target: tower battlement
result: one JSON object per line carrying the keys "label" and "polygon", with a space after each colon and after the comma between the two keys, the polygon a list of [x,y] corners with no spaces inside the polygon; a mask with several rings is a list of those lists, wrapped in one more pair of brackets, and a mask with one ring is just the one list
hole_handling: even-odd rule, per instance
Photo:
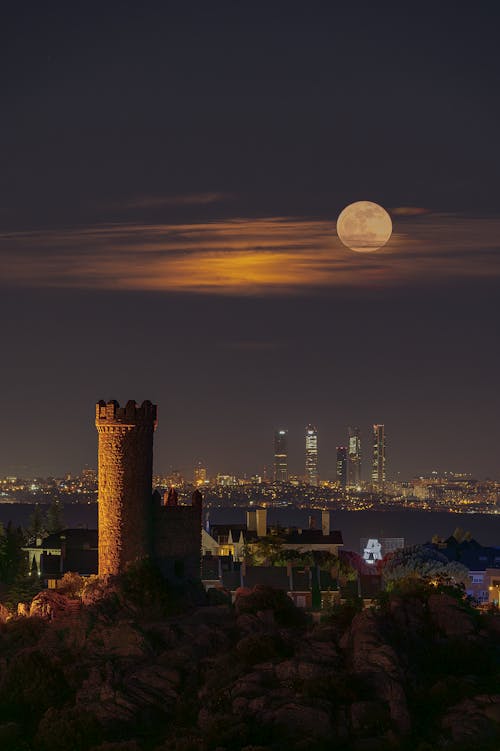
{"label": "tower battlement", "polygon": [[108,426],[121,424],[126,425],[152,425],[155,429],[157,425],[157,405],[152,404],[149,400],[144,400],[140,406],[136,404],[135,400],[129,400],[124,407],[120,406],[119,402],[115,400],[111,400],[107,402],[100,400],[96,405],[96,414],[95,421],[96,427],[109,425]]}

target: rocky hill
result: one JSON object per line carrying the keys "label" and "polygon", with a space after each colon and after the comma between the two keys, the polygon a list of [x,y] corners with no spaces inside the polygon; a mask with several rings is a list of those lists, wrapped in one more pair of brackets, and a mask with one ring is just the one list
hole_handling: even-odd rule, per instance
{"label": "rocky hill", "polygon": [[0,628],[0,748],[4,751],[87,751],[234,751],[352,749],[359,751],[496,749],[500,748],[500,707],[499,616],[480,615],[454,594],[424,586],[385,598],[377,608],[358,612],[346,605],[332,612],[325,622],[313,626],[283,593],[263,588],[241,593],[235,605],[197,605],[198,592],[186,600],[167,592],[149,574],[145,582],[132,579],[86,596],[86,603],[58,592],[42,592],[23,612],[29,614],[4,622]]}

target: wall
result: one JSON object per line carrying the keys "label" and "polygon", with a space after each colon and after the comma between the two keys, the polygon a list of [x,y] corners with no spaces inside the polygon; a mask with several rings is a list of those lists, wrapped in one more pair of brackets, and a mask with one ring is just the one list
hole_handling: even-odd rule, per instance
{"label": "wall", "polygon": [[193,506],[156,506],[153,513],[153,556],[164,576],[171,582],[175,584],[187,580],[199,580],[201,571],[201,508]]}

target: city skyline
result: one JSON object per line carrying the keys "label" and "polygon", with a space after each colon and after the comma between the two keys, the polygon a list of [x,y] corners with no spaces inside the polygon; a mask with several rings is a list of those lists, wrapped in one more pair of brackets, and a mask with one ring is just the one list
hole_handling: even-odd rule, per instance
{"label": "city skyline", "polygon": [[[498,310],[500,288],[499,103],[494,93],[500,73],[496,34],[500,7],[431,6],[324,5],[313,14],[292,3],[283,11],[276,6],[161,6],[116,13],[112,3],[76,15],[69,5],[57,11],[29,1],[22,6],[11,4],[2,16],[7,38],[0,51],[6,81],[1,131],[5,147],[0,178],[0,315],[2,322],[0,474],[57,474],[95,463],[95,448],[87,419],[97,398],[153,399],[163,415],[155,446],[156,467],[191,467],[201,455],[208,466],[234,472],[273,470],[269,435],[280,424],[297,436],[311,420],[320,432],[320,474],[334,474],[336,445],[345,445],[345,425],[359,425],[364,440],[362,474],[370,473],[370,425],[381,421],[391,428],[390,476],[408,477],[435,469],[469,471],[480,477],[500,476],[500,459]],[[376,201],[390,214],[392,237],[374,253],[354,253],[337,237],[336,222],[344,208],[357,201]],[[303,471],[303,446],[290,446],[288,464],[295,474]]]}
{"label": "city skyline", "polygon": [[[201,484],[217,475],[240,477],[260,476],[267,481],[275,481],[276,470],[278,463],[288,479],[278,481],[287,482],[290,477],[302,479],[307,482],[307,449],[304,443],[304,429],[295,430],[289,441],[291,430],[274,428],[274,451],[271,455],[264,441],[260,445],[260,464],[256,461],[245,463],[247,457],[238,453],[238,460],[234,465],[223,459],[212,460],[210,450],[200,448],[197,457],[203,456],[202,460],[185,455],[176,462],[164,458],[157,449],[154,453],[154,472],[159,475],[177,473],[185,479]],[[376,423],[369,424],[362,430],[358,427],[346,426],[344,430],[326,427],[320,430],[308,423],[306,427],[306,441],[309,427],[314,433],[313,463],[319,481],[335,481],[338,473],[338,448],[346,449],[347,465],[346,485],[354,487],[359,483],[380,484],[375,478],[376,428],[382,428],[383,449],[380,466],[386,476],[385,425]],[[424,467],[418,467],[407,472],[400,470],[393,460],[393,449],[397,457],[401,442],[396,440],[395,446],[391,446],[391,471],[386,477],[386,482],[398,482],[436,474],[443,477],[447,474],[470,475],[479,480],[495,479],[500,478],[500,473],[483,475],[473,472],[468,465],[447,466],[435,461]],[[86,462],[75,456],[66,466],[44,468],[22,464],[0,469],[0,477],[17,477],[22,478],[75,476],[89,468],[91,472],[96,466],[96,457],[91,455]],[[347,441],[345,446],[338,446],[338,439],[343,434]],[[280,445],[281,454],[276,454],[278,436],[285,442]],[[318,436],[321,431],[321,443]],[[365,447],[363,460],[363,442]]]}

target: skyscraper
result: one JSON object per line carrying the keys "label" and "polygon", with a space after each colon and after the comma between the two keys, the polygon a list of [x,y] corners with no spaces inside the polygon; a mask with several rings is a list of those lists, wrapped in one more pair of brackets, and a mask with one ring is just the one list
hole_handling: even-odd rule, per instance
{"label": "skyscraper", "polygon": [[287,482],[288,478],[287,447],[287,430],[281,429],[275,431],[274,436],[274,482]]}
{"label": "skyscraper", "polygon": [[382,488],[386,480],[386,447],[385,426],[382,424],[373,424],[373,450],[372,473],[372,485],[375,487]]}
{"label": "skyscraper", "polygon": [[306,428],[305,441],[306,454],[305,459],[305,467],[306,483],[310,485],[317,486],[319,482],[318,467],[318,438],[317,429],[313,426],[309,424]]}
{"label": "skyscraper", "polygon": [[348,451],[347,447],[343,446],[338,446],[336,450],[336,477],[338,484],[339,482],[340,487],[345,488],[347,484],[348,466]]}
{"label": "skyscraper", "polygon": [[348,434],[348,485],[351,487],[358,487],[361,482],[361,441],[359,427],[349,427]]}
{"label": "skyscraper", "polygon": [[207,479],[207,469],[203,465],[201,461],[197,463],[194,469],[194,483],[196,486],[200,486],[204,485]]}

